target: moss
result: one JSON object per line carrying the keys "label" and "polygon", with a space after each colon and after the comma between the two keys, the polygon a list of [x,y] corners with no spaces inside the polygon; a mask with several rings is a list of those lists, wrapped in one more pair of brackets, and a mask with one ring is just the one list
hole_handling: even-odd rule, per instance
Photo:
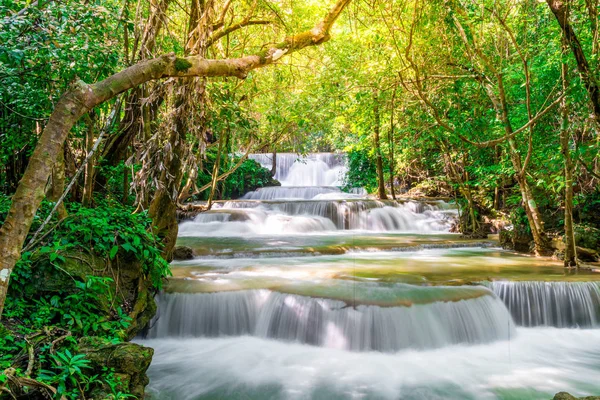
{"label": "moss", "polygon": [[180,72],[184,72],[188,70],[192,65],[188,60],[181,58],[176,58],[175,63],[175,69]]}
{"label": "moss", "polygon": [[[139,398],[143,398],[144,392],[144,388],[148,382],[148,378],[146,372],[151,362],[152,358],[154,352],[152,348],[146,347],[133,343],[126,343],[114,344],[104,338],[96,337],[85,337],[79,340],[79,347],[81,351],[91,363],[96,372],[100,372],[107,368],[111,369],[115,372],[114,376],[121,388]],[[101,393],[97,393],[93,398],[102,398]]]}

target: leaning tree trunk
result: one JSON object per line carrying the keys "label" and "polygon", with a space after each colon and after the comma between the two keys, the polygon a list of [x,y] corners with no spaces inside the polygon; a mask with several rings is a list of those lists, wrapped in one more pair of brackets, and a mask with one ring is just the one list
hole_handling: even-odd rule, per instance
{"label": "leaning tree trunk", "polygon": [[588,93],[595,121],[600,127],[600,85],[584,53],[580,42],[572,26],[569,21],[569,12],[568,8],[569,4],[560,0],[546,0],[550,9],[555,16],[562,31],[564,38],[570,47],[576,60],[577,66],[579,73]]}
{"label": "leaning tree trunk", "polygon": [[350,0],[339,0],[324,18],[311,30],[286,38],[283,42],[272,46],[256,55],[251,55],[235,59],[211,60],[196,56],[180,58],[170,54],[136,64],[97,83],[89,85],[77,80],[57,103],[40,137],[17,189],[12,198],[12,203],[4,223],[0,229],[0,319],[4,306],[11,273],[20,256],[21,250],[37,211],[44,197],[44,189],[60,151],[71,129],[80,118],[95,107],[113,98],[123,92],[149,81],[171,77],[177,78],[194,76],[215,77],[234,76],[243,80],[251,70],[272,64],[283,56],[297,51],[305,47],[322,44],[330,39],[329,30]]}

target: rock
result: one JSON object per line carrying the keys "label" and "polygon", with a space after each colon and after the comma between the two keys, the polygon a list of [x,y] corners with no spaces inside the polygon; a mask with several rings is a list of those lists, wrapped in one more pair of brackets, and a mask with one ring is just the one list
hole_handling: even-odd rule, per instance
{"label": "rock", "polygon": [[587,248],[585,248],[577,246],[576,249],[577,257],[583,261],[593,262],[600,261],[600,254],[595,250]]}
{"label": "rock", "polygon": [[174,248],[173,253],[173,259],[176,260],[189,260],[194,258],[194,253],[192,248],[185,246],[178,246]]}
{"label": "rock", "polygon": [[53,270],[49,268],[36,269],[31,280],[33,293],[49,293],[80,290],[75,287],[75,281],[85,282],[89,276],[104,276],[112,279],[105,296],[99,296],[96,300],[95,304],[103,313],[110,317],[114,315],[115,305],[120,305],[125,312],[132,318],[131,323],[126,333],[128,339],[135,337],[148,323],[156,313],[156,305],[151,287],[152,285],[141,265],[134,257],[119,253],[118,257],[113,262],[81,250],[60,254],[66,259],[60,266],[60,270]]}
{"label": "rock", "polygon": [[[106,339],[98,337],[82,337],[79,342],[79,350],[91,363],[93,369],[98,372],[102,372],[103,368],[111,368],[114,372],[114,378],[118,381],[117,390],[132,394],[140,399],[144,397],[144,390],[149,381],[146,372],[151,363],[154,350],[151,348],[132,343],[127,342],[115,344]],[[111,388],[98,388],[92,394],[92,399],[103,399],[111,392]]]}
{"label": "rock", "polygon": [[524,229],[516,229],[510,230],[502,229],[499,233],[499,237],[500,243],[503,248],[517,251],[522,252],[530,252],[533,239],[531,235]]}
{"label": "rock", "polygon": [[590,396],[578,398],[566,392],[558,392],[553,398],[553,400],[600,400],[600,396]]}
{"label": "rock", "polygon": [[577,398],[573,396],[566,392],[560,392],[554,395],[553,400],[577,400]]}

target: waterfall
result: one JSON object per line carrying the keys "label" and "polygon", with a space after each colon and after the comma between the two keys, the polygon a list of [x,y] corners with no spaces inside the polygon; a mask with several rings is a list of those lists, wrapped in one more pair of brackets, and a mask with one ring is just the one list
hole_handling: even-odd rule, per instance
{"label": "waterfall", "polygon": [[407,307],[383,307],[368,305],[349,306],[343,301],[308,297],[262,290],[194,294],[173,293],[162,295],[159,301],[159,317],[148,333],[148,338],[183,337],[212,337],[246,335],[292,341],[319,346],[357,351],[370,351],[392,352],[407,348],[426,349],[461,343],[483,343],[509,338],[514,329],[510,316],[501,301],[491,293],[475,298],[464,300],[418,304]]}
{"label": "waterfall", "polygon": [[274,186],[272,187],[265,187],[245,194],[241,199],[252,200],[267,200],[300,199],[309,200],[314,198],[317,196],[325,194],[334,194],[338,199],[342,194],[340,189],[336,187],[331,187],[314,186],[304,187],[282,186],[280,187]]}
{"label": "waterfall", "polygon": [[[192,221],[187,221],[180,224],[180,236],[213,236],[228,235],[237,236],[249,233],[262,234],[294,233],[303,234],[328,231],[357,230],[380,232],[415,232],[419,233],[448,232],[458,211],[442,202],[383,201],[359,199],[348,199],[344,200],[312,200],[274,201],[238,200],[215,204],[215,210],[200,214]],[[320,188],[303,188],[307,191]],[[229,213],[230,217],[225,216]]]}
{"label": "waterfall", "polygon": [[289,215],[281,213],[268,212],[259,207],[255,209],[246,209],[232,210],[230,215],[222,210],[201,213],[192,221],[187,221],[180,224],[178,233],[179,237],[192,236],[237,236],[250,234],[255,235],[300,234],[330,231],[335,231],[336,227],[330,219],[316,215]]}
{"label": "waterfall", "polygon": [[[333,153],[312,153],[305,156],[293,153],[277,153],[276,158],[276,173],[274,178],[281,182],[282,186],[341,186],[347,170],[344,155]],[[269,153],[265,154],[250,154],[249,158],[253,159],[260,163],[265,168],[272,169],[273,155]]]}
{"label": "waterfall", "polygon": [[486,284],[506,305],[516,324],[529,327],[538,326],[569,327],[591,327],[600,325],[600,284],[596,282],[547,282],[529,281],[523,282],[495,281]]}

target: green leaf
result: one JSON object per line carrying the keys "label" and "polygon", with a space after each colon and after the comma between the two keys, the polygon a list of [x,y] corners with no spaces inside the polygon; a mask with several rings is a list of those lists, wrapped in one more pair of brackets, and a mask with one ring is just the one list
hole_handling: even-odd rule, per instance
{"label": "green leaf", "polygon": [[111,249],[109,255],[109,257],[111,260],[114,259],[118,251],[119,247],[120,246],[114,245]]}

